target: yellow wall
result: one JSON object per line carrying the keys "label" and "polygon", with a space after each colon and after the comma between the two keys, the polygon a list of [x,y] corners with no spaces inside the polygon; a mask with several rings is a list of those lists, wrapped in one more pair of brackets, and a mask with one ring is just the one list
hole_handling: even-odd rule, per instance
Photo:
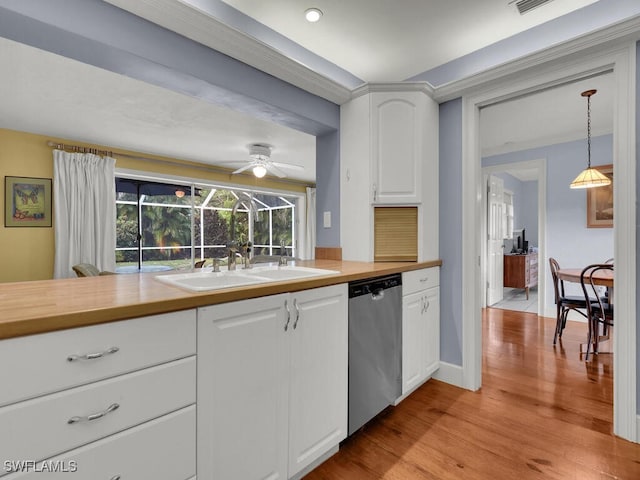
{"label": "yellow wall", "polygon": [[[199,164],[172,158],[154,156],[100,145],[88,144],[76,141],[9,130],[0,129],[0,175],[4,181],[4,176],[14,176],[48,178],[53,178],[53,163],[52,148],[46,144],[50,140],[56,142],[116,151],[132,155],[136,155],[175,162],[180,162],[180,166],[157,163],[121,157],[114,153],[116,160],[116,168],[120,168],[193,178],[208,181],[230,183],[300,192],[304,192],[304,186],[286,185],[265,178],[260,179],[247,175],[233,175],[203,170]],[[4,217],[0,229],[0,282],[6,282],[47,279],[52,278],[54,257],[54,228],[38,227],[4,227]],[[4,185],[0,201],[4,213]]]}

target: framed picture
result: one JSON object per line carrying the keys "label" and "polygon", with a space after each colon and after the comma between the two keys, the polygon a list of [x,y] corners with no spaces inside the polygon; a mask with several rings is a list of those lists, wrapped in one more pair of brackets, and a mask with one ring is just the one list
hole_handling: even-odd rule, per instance
{"label": "framed picture", "polygon": [[37,178],[5,176],[5,227],[52,227],[52,180],[47,178]]}
{"label": "framed picture", "polygon": [[594,167],[612,180],[610,185],[587,189],[587,228],[613,228],[613,166],[612,164]]}

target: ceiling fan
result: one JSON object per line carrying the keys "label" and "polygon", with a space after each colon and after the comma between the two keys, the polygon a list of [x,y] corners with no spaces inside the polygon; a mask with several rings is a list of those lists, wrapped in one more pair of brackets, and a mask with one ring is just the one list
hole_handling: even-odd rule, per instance
{"label": "ceiling fan", "polygon": [[[271,156],[272,146],[265,144],[251,144],[249,147],[249,155],[250,159],[246,165],[232,172],[232,174],[237,174],[249,169],[252,169],[254,175],[258,178],[263,178],[268,171],[280,178],[288,176],[282,169],[304,170],[303,166],[295,164],[275,162],[271,160]],[[239,163],[239,161],[230,161],[225,163]]]}

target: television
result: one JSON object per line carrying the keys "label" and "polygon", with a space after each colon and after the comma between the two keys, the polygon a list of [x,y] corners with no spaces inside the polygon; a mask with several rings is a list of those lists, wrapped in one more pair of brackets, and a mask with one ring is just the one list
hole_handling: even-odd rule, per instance
{"label": "television", "polygon": [[528,241],[526,241],[525,230],[524,228],[522,229],[513,231],[513,245],[511,253],[516,254],[524,254],[528,253]]}

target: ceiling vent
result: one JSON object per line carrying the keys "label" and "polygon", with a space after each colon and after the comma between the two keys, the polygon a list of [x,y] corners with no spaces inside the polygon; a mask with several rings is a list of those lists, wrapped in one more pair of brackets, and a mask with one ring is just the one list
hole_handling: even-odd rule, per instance
{"label": "ceiling vent", "polygon": [[518,10],[521,15],[526,13],[536,8],[552,1],[552,0],[515,0],[510,2],[510,4],[516,3],[515,4]]}

